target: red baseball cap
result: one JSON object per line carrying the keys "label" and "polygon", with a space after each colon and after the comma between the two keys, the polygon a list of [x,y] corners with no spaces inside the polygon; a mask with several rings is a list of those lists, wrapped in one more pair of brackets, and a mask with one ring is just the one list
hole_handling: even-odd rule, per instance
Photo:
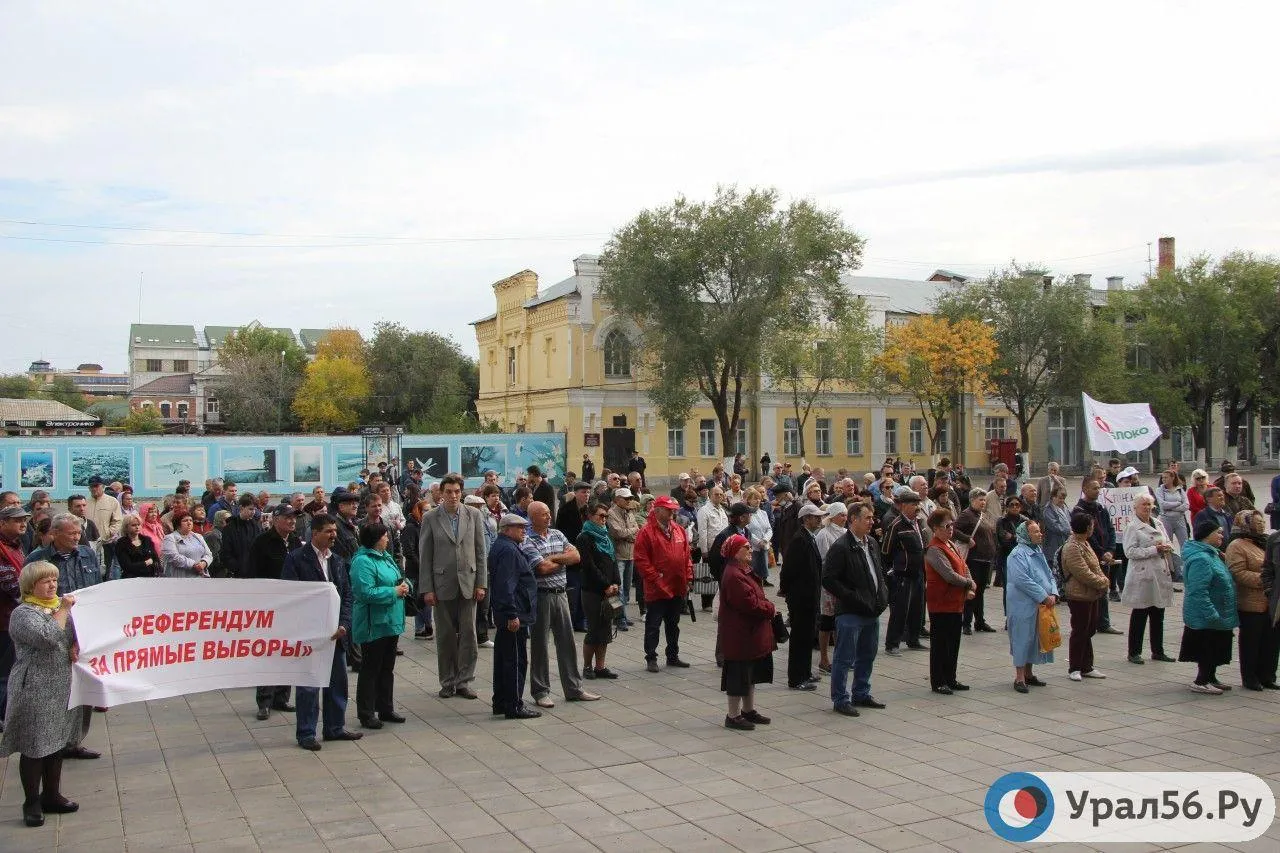
{"label": "red baseball cap", "polygon": [[653,502],[654,506],[674,511],[679,509],[679,506],[675,500],[668,495],[663,495],[656,498]]}

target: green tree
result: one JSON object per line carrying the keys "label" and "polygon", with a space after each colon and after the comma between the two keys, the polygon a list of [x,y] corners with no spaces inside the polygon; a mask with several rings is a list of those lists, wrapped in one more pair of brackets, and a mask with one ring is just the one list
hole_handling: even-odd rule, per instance
{"label": "green tree", "polygon": [[976,282],[956,285],[937,299],[936,309],[939,315],[955,320],[969,318],[989,325],[998,351],[988,373],[987,387],[1017,419],[1021,446],[1029,449],[1031,424],[1047,405],[1078,401],[1083,390],[1096,397],[1110,389],[1123,366],[1123,347],[1114,347],[1114,334],[1106,330],[1107,347],[1091,333],[1093,314],[1089,286],[1069,278],[1046,282],[1045,271],[1013,265]]}
{"label": "green tree", "polygon": [[89,404],[85,397],[76,386],[69,376],[56,376],[51,383],[39,392],[39,396],[46,399],[55,400],[79,411],[85,411]]}
{"label": "green tree", "polygon": [[795,313],[785,312],[779,315],[781,322],[775,334],[763,343],[761,366],[768,383],[788,395],[799,427],[799,457],[806,456],[805,428],[813,410],[828,407],[831,393],[843,384],[859,384],[867,375],[870,360],[878,350],[881,336],[870,326],[864,301],[860,298],[844,301],[825,316],[809,313],[810,307],[802,302],[794,306]]}
{"label": "green tree", "polygon": [[304,430],[311,432],[346,431],[354,429],[360,423],[360,410],[368,398],[370,384],[365,362],[365,346],[358,332],[350,329],[333,329],[318,343],[316,357],[306,368],[306,376],[293,401],[292,410],[301,419]]}
{"label": "green tree", "polygon": [[35,394],[35,386],[26,374],[0,375],[0,398],[13,399],[27,399]]}
{"label": "green tree", "polygon": [[672,423],[686,421],[699,396],[708,400],[717,417],[723,447],[732,448],[745,388],[760,369],[764,343],[786,326],[782,316],[804,305],[813,318],[835,313],[852,298],[840,281],[840,275],[859,266],[864,240],[844,226],[838,214],[801,199],[780,208],[778,190],[720,187],[711,203],[692,202],[681,196],[668,206],[644,211],[614,234],[603,252],[600,294],[620,317],[640,326],[646,343],[640,369],[651,381],[649,395],[662,418]]}
{"label": "green tree", "polygon": [[228,335],[219,352],[219,365],[228,375],[217,383],[217,395],[221,408],[222,419],[232,431],[265,433],[297,428],[290,404],[300,386],[307,361],[306,353],[291,334],[255,325],[242,328]]}
{"label": "green tree", "polygon": [[377,325],[366,350],[372,388],[364,411],[367,421],[407,425],[414,433],[441,434],[477,431],[475,402],[479,392],[479,376],[477,363],[463,354],[456,341],[431,331],[411,332],[399,323],[383,322]]}
{"label": "green tree", "polygon": [[119,424],[120,429],[126,434],[157,434],[164,432],[164,427],[157,411],[152,407],[148,407],[131,411]]}

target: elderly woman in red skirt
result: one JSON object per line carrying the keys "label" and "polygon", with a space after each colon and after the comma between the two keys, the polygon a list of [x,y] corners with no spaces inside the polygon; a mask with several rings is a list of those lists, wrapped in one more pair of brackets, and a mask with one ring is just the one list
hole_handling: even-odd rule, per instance
{"label": "elderly woman in red skirt", "polygon": [[765,595],[760,577],[752,572],[750,541],[736,533],[723,543],[721,552],[726,561],[720,583],[720,607],[718,629],[719,646],[724,658],[720,688],[728,695],[728,711],[725,721],[726,728],[752,730],[757,725],[767,725],[771,720],[754,709],[755,684],[772,683],[774,639],[772,621],[776,609]]}

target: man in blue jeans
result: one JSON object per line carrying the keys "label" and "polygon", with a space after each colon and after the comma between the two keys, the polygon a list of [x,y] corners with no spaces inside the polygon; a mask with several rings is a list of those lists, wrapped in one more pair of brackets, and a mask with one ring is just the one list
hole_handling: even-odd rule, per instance
{"label": "man in blue jeans", "polygon": [[[849,532],[831,545],[823,561],[822,586],[836,599],[835,640],[831,677],[831,696],[835,712],[846,716],[859,717],[858,707],[880,709],[887,707],[871,695],[870,682],[874,661],[879,645],[879,617],[888,606],[887,580],[879,561],[879,546],[870,534],[874,521],[874,512],[870,504],[856,504],[849,514]],[[852,669],[854,682],[851,694],[847,683]]]}
{"label": "man in blue jeans", "polygon": [[[337,538],[337,520],[332,516],[320,512],[312,519],[309,543],[291,552],[286,556],[281,573],[282,580],[332,583],[337,590],[340,598],[339,623],[332,637],[334,644],[329,687],[323,689],[323,737],[325,741],[353,741],[361,739],[362,733],[345,730],[345,713],[348,696],[348,684],[343,639],[349,634],[351,627],[352,599],[348,565],[341,556],[332,550]],[[296,722],[296,737],[300,747],[310,751],[318,751],[322,748],[316,737],[316,725],[321,716],[321,688],[299,686],[295,688]]]}

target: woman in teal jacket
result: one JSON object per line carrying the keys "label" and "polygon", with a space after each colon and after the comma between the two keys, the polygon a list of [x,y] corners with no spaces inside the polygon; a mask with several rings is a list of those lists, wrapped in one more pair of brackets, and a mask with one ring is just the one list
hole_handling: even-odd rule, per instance
{"label": "woman in teal jacket", "polygon": [[410,592],[409,584],[403,578],[395,560],[387,551],[389,536],[386,525],[374,521],[359,530],[360,547],[351,562],[350,573],[353,601],[352,640],[361,646],[362,662],[357,681],[357,714],[362,726],[371,729],[381,728],[384,722],[401,723],[406,719],[395,712],[393,705],[394,668],[398,639],[404,628],[404,599]]}
{"label": "woman in teal jacket", "polygon": [[1223,532],[1218,521],[1207,516],[1195,524],[1193,540],[1188,540],[1183,547],[1184,592],[1183,615],[1185,625],[1179,655],[1179,661],[1198,663],[1198,672],[1190,690],[1201,694],[1220,695],[1231,687],[1220,683],[1216,677],[1216,667],[1231,662],[1233,631],[1238,624],[1234,581],[1218,550],[1223,538]]}

